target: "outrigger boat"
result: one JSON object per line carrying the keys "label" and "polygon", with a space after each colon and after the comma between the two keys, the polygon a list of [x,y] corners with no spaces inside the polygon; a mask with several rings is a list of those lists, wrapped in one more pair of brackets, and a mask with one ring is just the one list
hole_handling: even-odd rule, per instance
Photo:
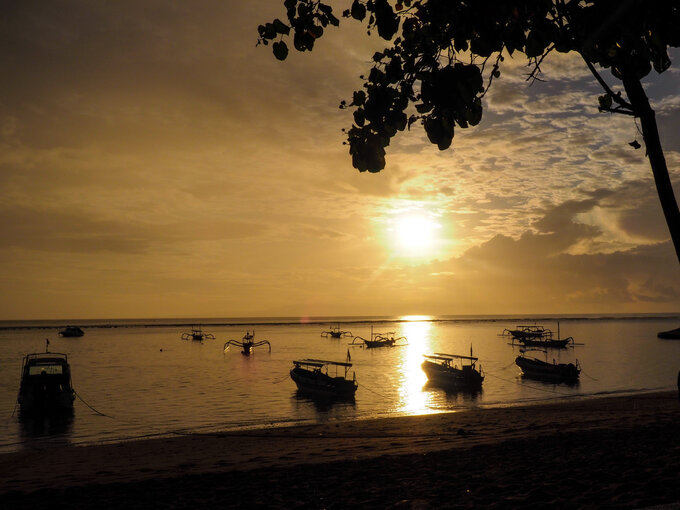
{"label": "outrigger boat", "polygon": [[339,339],[345,336],[353,336],[351,331],[346,331],[340,330],[340,326],[339,325],[330,328],[330,330],[324,331],[321,334],[322,337],[329,337]]}
{"label": "outrigger boat", "polygon": [[[478,357],[440,353],[436,353],[433,355],[424,355],[425,359],[421,366],[427,376],[429,381],[439,386],[458,389],[480,389],[484,378],[483,370],[480,364],[479,371],[475,365],[478,360]],[[461,363],[460,367],[456,364],[457,359]]]}
{"label": "outrigger boat", "polygon": [[566,347],[570,343],[574,343],[573,337],[569,337],[562,339],[559,334],[559,321],[558,324],[558,337],[554,339],[552,330],[544,328],[543,326],[519,326],[514,330],[505,329],[502,335],[511,335],[514,344],[515,339],[519,343],[527,347],[562,348]]}
{"label": "outrigger boat", "polygon": [[192,327],[191,332],[186,332],[182,334],[182,340],[202,341],[206,339],[215,339],[215,336],[209,333],[204,333],[200,327]]}
{"label": "outrigger boat", "polygon": [[74,326],[67,326],[59,331],[59,336],[66,337],[80,337],[84,336],[84,332],[80,327]]}
{"label": "outrigger boat", "polygon": [[252,349],[259,346],[263,345],[267,345],[271,354],[271,345],[269,341],[265,340],[258,341],[254,341],[254,329],[252,332],[248,331],[247,332],[240,342],[235,340],[230,340],[225,343],[223,348],[226,352],[230,345],[234,345],[240,347],[242,354],[248,356],[252,353]]}
{"label": "outrigger boat", "polygon": [[22,376],[17,400],[20,406],[21,415],[37,415],[41,416],[54,414],[67,411],[72,411],[75,398],[75,392],[72,387],[70,366],[66,354],[49,352],[47,348],[48,340],[45,353],[33,353],[25,355],[22,365]]}
{"label": "outrigger boat", "polygon": [[383,334],[379,333],[373,334],[373,329],[371,326],[371,333],[369,340],[359,336],[355,336],[351,344],[348,345],[356,345],[356,340],[363,342],[366,348],[389,347],[393,347],[399,345],[406,345],[407,343],[396,344],[402,340],[406,341],[406,336],[396,337],[394,332],[390,332]]}
{"label": "outrigger boat", "polygon": [[543,326],[535,325],[518,325],[514,330],[504,329],[502,335],[510,335],[513,339],[521,342],[526,340],[543,338],[551,330],[546,330]]}
{"label": "outrigger boat", "polygon": [[521,355],[516,358],[515,363],[522,371],[522,375],[527,378],[559,383],[562,382],[574,384],[578,381],[581,368],[577,359],[574,363],[557,363],[554,359],[552,363],[535,358],[531,358]]}
{"label": "outrigger boat", "polygon": [[[327,398],[353,398],[358,386],[355,373],[353,372],[352,379],[348,379],[348,371],[352,367],[352,363],[313,359],[293,360],[294,367],[290,370],[290,377],[295,383],[299,392]],[[335,375],[328,375],[329,367],[335,367]],[[344,369],[344,375],[338,375],[339,369]]]}

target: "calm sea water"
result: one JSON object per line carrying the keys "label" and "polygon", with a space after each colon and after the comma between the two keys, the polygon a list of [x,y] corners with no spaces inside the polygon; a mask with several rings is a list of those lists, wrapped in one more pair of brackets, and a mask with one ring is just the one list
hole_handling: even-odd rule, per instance
{"label": "calm sea water", "polygon": [[[523,380],[514,361],[520,350],[499,333],[518,324],[540,324],[557,331],[557,321],[545,318],[422,318],[415,320],[349,318],[308,321],[277,319],[233,319],[76,321],[86,332],[82,338],[60,338],[56,331],[66,322],[0,323],[0,453],[31,447],[116,441],[177,433],[198,432],[399,415],[420,414],[532,402],[674,388],[680,363],[680,341],[659,340],[656,333],[680,326],[680,315],[671,317],[562,318],[559,323],[561,337],[572,336],[578,345],[562,350],[551,350],[547,356],[563,363],[578,360],[582,367],[581,380],[575,387]],[[60,423],[19,421],[16,401],[23,355],[44,350],[45,338],[50,338],[50,351],[66,353],[71,364],[73,383],[77,396],[73,418]],[[327,404],[299,396],[288,374],[294,360],[308,357],[344,361],[349,351],[359,386],[354,402]],[[471,346],[487,376],[480,394],[452,393],[429,387],[420,366],[424,354],[438,352],[469,354]],[[372,331],[407,337],[408,345],[391,348],[366,349],[349,345],[353,338],[329,339],[320,334],[339,322],[341,329],[368,339]],[[255,340],[268,340],[273,348],[270,355],[265,345],[246,358],[237,348],[222,349],[228,339],[240,340],[247,330],[255,329]],[[182,340],[180,336],[196,323],[217,338],[200,342]]]}

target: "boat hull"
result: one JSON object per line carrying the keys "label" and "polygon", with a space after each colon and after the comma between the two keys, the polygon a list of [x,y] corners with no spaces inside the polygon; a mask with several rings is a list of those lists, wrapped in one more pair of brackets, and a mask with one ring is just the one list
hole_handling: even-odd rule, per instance
{"label": "boat hull", "polygon": [[364,340],[365,346],[367,348],[392,347],[395,343],[395,340]]}
{"label": "boat hull", "polygon": [[536,347],[559,348],[565,348],[572,339],[566,338],[568,339],[552,340],[523,339],[519,342],[526,346]]}
{"label": "boat hull", "polygon": [[358,385],[355,380],[349,380],[342,377],[332,377],[318,371],[308,370],[300,367],[296,367],[290,370],[290,377],[295,383],[299,391],[310,395],[328,398],[353,398],[357,389]]}
{"label": "boat hull", "polygon": [[83,330],[78,327],[75,327],[69,326],[58,332],[61,337],[73,338],[85,336]]}
{"label": "boat hull", "polygon": [[663,339],[680,339],[680,328],[676,329],[657,333],[657,337]]}
{"label": "boat hull", "polygon": [[484,378],[478,371],[469,366],[464,366],[460,368],[447,367],[425,360],[421,366],[431,383],[441,387],[457,389],[477,389],[481,388]]}
{"label": "boat hull", "polygon": [[20,407],[20,412],[22,416],[30,415],[31,416],[46,416],[72,412],[75,398],[74,390],[66,390],[55,393],[44,391],[25,390],[19,394],[18,400]]}
{"label": "boat hull", "polygon": [[545,362],[534,358],[529,358],[518,356],[515,361],[516,365],[522,370],[522,375],[528,378],[553,382],[561,382],[574,383],[579,379],[580,369],[575,365],[571,363],[565,364],[561,364]]}

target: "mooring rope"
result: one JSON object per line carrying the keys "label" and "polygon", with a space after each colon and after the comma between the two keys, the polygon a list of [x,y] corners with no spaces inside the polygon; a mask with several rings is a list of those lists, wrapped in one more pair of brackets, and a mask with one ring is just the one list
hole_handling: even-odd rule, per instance
{"label": "mooring rope", "polygon": [[97,414],[101,416],[107,417],[111,419],[115,419],[111,416],[106,414],[99,411],[92,406],[87,402],[74,390],[74,394],[78,397],[78,399],[82,402],[89,408]]}
{"label": "mooring rope", "polygon": [[515,380],[511,380],[503,378],[491,373],[485,372],[485,375],[494,377],[503,381],[513,383],[523,387],[525,387],[539,391],[547,392],[548,393],[552,393],[565,396],[575,396],[574,394],[556,391],[531,385],[525,383],[521,383]]}
{"label": "mooring rope", "polygon": [[386,395],[380,393],[363,384],[359,384],[357,385],[381,397],[386,398]]}
{"label": "mooring rope", "polygon": [[280,383],[284,381],[290,377],[287,373],[286,375],[278,379],[273,381],[272,384],[276,384]]}
{"label": "mooring rope", "polygon": [[581,373],[590,379],[596,381],[598,381],[599,380],[595,378],[590,375],[581,369]]}

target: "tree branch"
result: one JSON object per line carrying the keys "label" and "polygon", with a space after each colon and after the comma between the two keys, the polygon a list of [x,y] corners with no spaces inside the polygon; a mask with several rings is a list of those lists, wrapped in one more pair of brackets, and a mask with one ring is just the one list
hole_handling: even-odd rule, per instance
{"label": "tree branch", "polygon": [[637,117],[636,113],[630,110],[626,109],[622,109],[622,107],[612,108],[605,108],[599,107],[599,111],[604,112],[614,113],[627,115]]}
{"label": "tree branch", "polygon": [[611,111],[615,113],[619,113],[632,115],[636,115],[635,110],[631,104],[621,98],[621,93],[614,93],[613,91],[599,74],[593,65],[585,56],[581,55],[592,74],[608,95],[617,103],[628,111],[617,108],[616,110],[605,110],[607,111]]}

